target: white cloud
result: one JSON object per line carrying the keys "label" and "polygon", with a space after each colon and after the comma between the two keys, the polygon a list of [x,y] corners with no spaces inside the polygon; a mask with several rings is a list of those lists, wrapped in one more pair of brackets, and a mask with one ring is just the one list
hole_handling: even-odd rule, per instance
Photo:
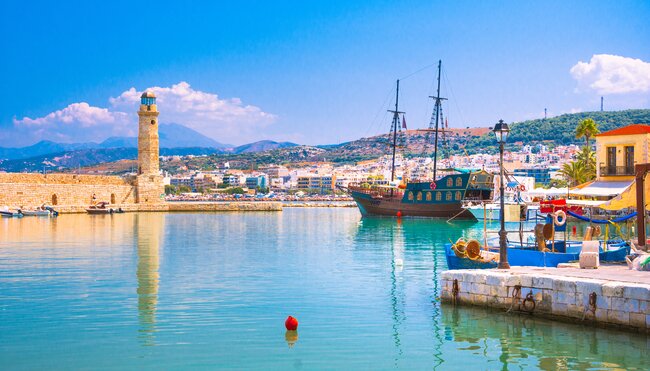
{"label": "white cloud", "polygon": [[578,82],[579,89],[593,90],[599,94],[614,94],[645,93],[650,91],[650,63],[637,59],[614,55],[602,54],[592,55],[590,62],[584,62],[580,61],[570,69],[571,76]]}
{"label": "white cloud", "polygon": [[[161,122],[173,122],[182,124],[221,141],[239,141],[274,122],[277,116],[262,111],[258,106],[246,105],[238,98],[222,99],[216,94],[195,90],[186,82],[181,82],[170,87],[154,87],[146,89],[155,93],[159,109]],[[112,108],[125,110],[136,105],[140,98],[141,93],[133,87],[115,98],[109,98]]]}
{"label": "white cloud", "polygon": [[[256,135],[260,130],[276,121],[277,116],[262,111],[259,107],[245,104],[238,98],[222,99],[216,94],[195,90],[186,82],[180,82],[170,87],[152,87],[144,90],[152,91],[156,94],[158,107],[161,112],[159,119],[161,123],[178,123],[194,129],[221,142],[243,142]],[[44,139],[65,142],[92,141],[101,141],[111,136],[137,136],[137,117],[136,113],[142,91],[131,88],[114,98],[109,98],[110,108],[94,107],[85,102],[74,103],[64,108],[36,118],[25,117],[21,119],[14,118],[13,133],[3,133],[5,138],[16,137],[18,141],[31,143]]]}

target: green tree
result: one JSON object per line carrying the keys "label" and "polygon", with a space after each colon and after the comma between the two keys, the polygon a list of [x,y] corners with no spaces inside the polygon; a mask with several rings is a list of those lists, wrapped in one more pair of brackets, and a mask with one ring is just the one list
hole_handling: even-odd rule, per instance
{"label": "green tree", "polygon": [[567,163],[566,162],[558,172],[568,180],[572,186],[575,186],[584,183],[588,180],[588,172],[585,165],[582,161],[577,160]]}
{"label": "green tree", "polygon": [[585,138],[586,142],[586,146],[589,147],[589,142],[590,138],[600,133],[600,132],[596,123],[593,119],[587,118],[579,122],[576,128],[576,138]]}
{"label": "green tree", "polygon": [[190,187],[185,185],[182,185],[178,187],[178,192],[181,193],[190,193],[192,191]]}
{"label": "green tree", "polygon": [[178,194],[178,188],[172,185],[165,185],[165,194],[169,195],[174,194]]}

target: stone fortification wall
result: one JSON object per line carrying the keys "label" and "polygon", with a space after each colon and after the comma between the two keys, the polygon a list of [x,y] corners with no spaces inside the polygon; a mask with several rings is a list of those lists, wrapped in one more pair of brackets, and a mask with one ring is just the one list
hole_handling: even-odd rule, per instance
{"label": "stone fortification wall", "polygon": [[95,201],[105,201],[114,204],[132,204],[136,202],[136,189],[134,180],[113,176],[80,175],[70,174],[48,174],[24,173],[0,173],[0,206],[6,205],[12,207],[33,207],[45,203],[56,206],[69,206],[73,205],[86,206],[91,204],[95,194]]}

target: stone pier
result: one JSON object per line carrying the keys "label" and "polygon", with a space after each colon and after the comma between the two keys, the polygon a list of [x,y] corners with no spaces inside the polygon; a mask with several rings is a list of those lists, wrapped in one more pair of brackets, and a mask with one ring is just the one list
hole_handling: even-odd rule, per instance
{"label": "stone pier", "polygon": [[483,306],[507,310],[525,312],[535,315],[570,321],[583,321],[603,325],[622,327],[629,330],[650,333],[650,273],[628,270],[625,265],[603,266],[597,269],[521,267],[513,267],[509,270],[450,270],[442,273],[442,286],[441,299],[445,302],[453,302],[463,305]]}

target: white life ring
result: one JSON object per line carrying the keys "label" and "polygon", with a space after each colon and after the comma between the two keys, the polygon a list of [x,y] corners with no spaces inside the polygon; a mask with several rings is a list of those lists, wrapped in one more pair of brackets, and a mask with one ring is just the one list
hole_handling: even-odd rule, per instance
{"label": "white life ring", "polygon": [[563,226],[566,222],[567,217],[565,212],[562,210],[558,210],[558,211],[554,213],[553,217],[554,223],[557,226]]}
{"label": "white life ring", "polygon": [[522,192],[527,190],[526,189],[526,188],[524,184],[521,184],[520,187],[519,187]]}

